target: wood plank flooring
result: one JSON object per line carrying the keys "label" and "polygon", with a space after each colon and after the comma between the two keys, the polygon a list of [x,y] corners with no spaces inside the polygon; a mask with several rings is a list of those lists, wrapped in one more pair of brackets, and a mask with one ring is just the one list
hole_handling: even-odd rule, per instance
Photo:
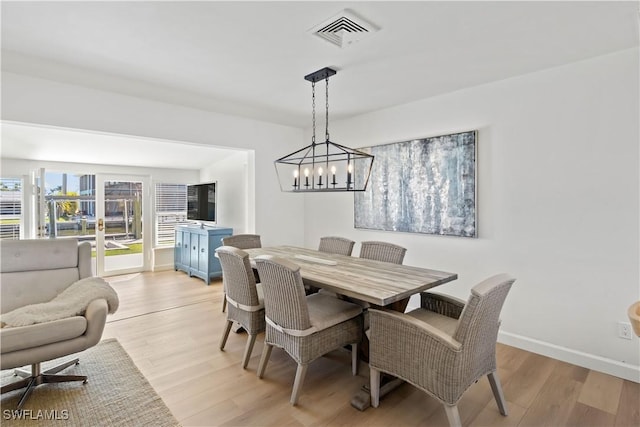
{"label": "wood plank flooring", "polygon": [[[407,384],[382,399],[379,407],[360,412],[350,406],[350,398],[368,379],[368,367],[362,363],[358,377],[350,374],[350,352],[339,350],[319,359],[310,365],[297,408],[288,403],[297,364],[281,350],[274,349],[263,380],[257,378],[256,371],[263,344],[263,336],[259,336],[247,370],[242,370],[240,364],[247,335],[231,333],[224,352],[218,349],[226,315],[221,312],[223,294],[221,281],[213,281],[209,287],[201,280],[176,271],[137,274],[107,278],[120,295],[120,310],[109,318],[102,338],[117,338],[178,420],[185,426],[447,426],[445,411],[438,402]],[[509,411],[509,417],[500,416],[487,379],[482,379],[466,392],[459,405],[462,422],[466,426],[640,426],[640,384],[631,382],[504,345],[497,347],[498,369]]]}

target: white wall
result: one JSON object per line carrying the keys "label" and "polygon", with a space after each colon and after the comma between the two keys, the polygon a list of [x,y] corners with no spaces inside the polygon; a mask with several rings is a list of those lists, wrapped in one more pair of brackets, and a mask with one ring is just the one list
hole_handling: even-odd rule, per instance
{"label": "white wall", "polygon": [[[255,212],[248,213],[247,227],[262,235],[264,244],[303,244],[303,199],[297,195],[291,196],[280,191],[272,160],[300,147],[303,140],[303,130],[299,129],[148,100],[6,72],[2,72],[2,116],[4,120],[153,138],[251,150],[255,153],[249,156],[249,166],[255,164],[255,175],[250,171],[248,187],[255,195]],[[286,216],[282,215],[282,211],[292,213]],[[225,206],[221,212],[227,216]],[[238,204],[247,200],[236,200]],[[227,202],[235,200],[230,197]]]}
{"label": "white wall", "polygon": [[249,169],[249,152],[239,152],[214,164],[200,172],[200,182],[207,182],[216,181],[218,185],[217,190],[217,204],[218,224],[233,228],[234,234],[253,233],[254,224],[250,224],[249,214],[250,208],[254,206],[254,193],[250,194],[248,173]]}
{"label": "white wall", "polygon": [[459,280],[441,288],[466,299],[469,288],[487,276],[504,271],[518,277],[503,310],[501,341],[640,382],[640,347],[637,336],[630,341],[617,338],[617,321],[626,321],[627,306],[640,299],[639,277],[639,83],[638,50],[635,49],[380,111],[332,124],[332,136],[338,142],[355,148],[474,129],[478,129],[478,210],[479,238],[472,239],[362,230],[353,228],[353,196],[348,194],[315,194],[305,196],[305,245],[315,247],[322,235],[337,234],[357,240],[388,240],[409,248],[404,263],[459,273]]}

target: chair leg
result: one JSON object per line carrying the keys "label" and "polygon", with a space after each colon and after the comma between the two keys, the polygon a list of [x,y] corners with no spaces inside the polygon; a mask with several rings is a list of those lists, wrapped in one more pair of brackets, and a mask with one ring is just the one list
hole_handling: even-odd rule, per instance
{"label": "chair leg", "polygon": [[42,373],[45,375],[49,375],[56,374],[61,371],[73,365],[78,365],[79,363],[79,359],[77,358],[47,370]]}
{"label": "chair leg", "polygon": [[380,371],[370,366],[370,384],[371,406],[376,408],[379,406],[380,394]]}
{"label": "chair leg", "polygon": [[226,297],[226,293],[223,294],[223,299],[222,312],[224,313],[226,309],[227,302]]}
{"label": "chair leg", "polygon": [[307,370],[309,364],[298,364],[292,393],[290,401],[292,405],[296,405],[303,385]]}
{"label": "chair leg", "polygon": [[448,420],[451,427],[461,427],[462,425],[457,405],[454,405],[450,406],[445,404],[444,406],[447,417]]}
{"label": "chair leg", "polygon": [[21,397],[18,403],[16,408],[20,411],[33,391],[38,384],[38,379],[39,378],[35,377],[30,380],[28,385],[27,386],[25,391]]}
{"label": "chair leg", "polygon": [[31,371],[21,370],[23,369],[15,369],[14,372],[14,376],[19,376],[22,378],[30,378],[32,375]]}
{"label": "chair leg", "polygon": [[249,335],[245,349],[243,360],[242,369],[246,369],[247,366],[252,353],[252,352],[257,336],[256,334],[252,334],[254,335]]}
{"label": "chair leg", "polygon": [[500,381],[496,371],[495,371],[488,374],[488,378],[497,404],[500,412],[503,416],[507,416],[508,414],[506,402],[503,393]]}
{"label": "chair leg", "polygon": [[270,344],[265,343],[261,357],[258,370],[257,375],[259,378],[263,378],[264,373],[268,362],[270,357],[273,346]]}
{"label": "chair leg", "polygon": [[15,390],[22,388],[27,387],[31,381],[31,377],[14,382],[1,387],[0,394],[2,394]]}
{"label": "chair leg", "polygon": [[225,345],[229,335],[233,323],[231,320],[227,320],[227,322],[224,333],[223,334],[220,343],[220,350],[224,350]]}
{"label": "chair leg", "polygon": [[358,353],[358,347],[357,343],[355,343],[351,345],[352,366],[352,373],[354,376],[358,375],[359,364]]}
{"label": "chair leg", "polygon": [[79,381],[83,381],[83,383],[88,383],[87,376],[77,375],[52,375],[42,374],[42,383],[57,383],[64,382]]}

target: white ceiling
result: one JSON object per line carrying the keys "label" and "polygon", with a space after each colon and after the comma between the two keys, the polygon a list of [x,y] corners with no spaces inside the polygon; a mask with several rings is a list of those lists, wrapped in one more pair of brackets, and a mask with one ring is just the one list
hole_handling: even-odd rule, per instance
{"label": "white ceiling", "polygon": [[[330,81],[330,119],[344,118],[425,98],[638,46],[638,1],[566,2],[462,2],[454,1],[322,2],[300,1],[271,2],[217,1],[183,2],[92,2],[2,2],[2,71],[22,73],[179,104],[298,127],[311,125],[311,85],[302,76],[329,65],[339,71]],[[308,30],[345,9],[349,9],[382,29],[343,50],[311,34]],[[318,102],[320,115],[324,105],[322,84]],[[7,144],[3,142],[3,157]]]}

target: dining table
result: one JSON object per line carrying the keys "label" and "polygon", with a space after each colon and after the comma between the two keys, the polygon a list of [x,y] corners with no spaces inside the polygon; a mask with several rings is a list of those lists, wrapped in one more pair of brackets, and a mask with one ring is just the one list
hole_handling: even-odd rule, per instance
{"label": "dining table", "polygon": [[[286,259],[300,266],[300,274],[306,286],[325,289],[334,293],[369,303],[373,307],[383,307],[404,312],[411,296],[432,288],[457,279],[457,274],[443,271],[407,265],[402,265],[350,256],[323,252],[316,250],[294,246],[273,246],[245,250],[249,255],[250,261],[255,268],[255,258],[262,255],[270,255]],[[367,385],[352,398],[351,405],[360,410],[365,410],[370,404]],[[399,385],[399,379],[383,385],[380,391],[382,396]]]}

